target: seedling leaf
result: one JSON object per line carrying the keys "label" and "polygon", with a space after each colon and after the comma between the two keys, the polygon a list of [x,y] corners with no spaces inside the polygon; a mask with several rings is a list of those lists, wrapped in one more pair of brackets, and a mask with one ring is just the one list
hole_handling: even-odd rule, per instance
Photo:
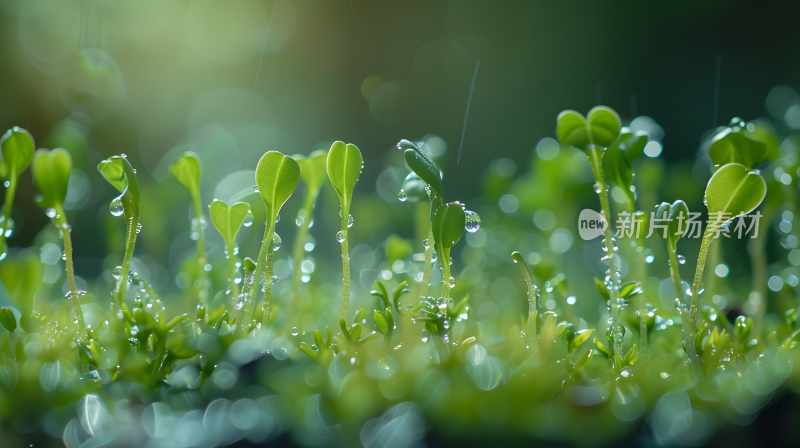
{"label": "seedling leaf", "polygon": [[14,126],[5,133],[0,139],[0,145],[2,148],[2,162],[5,166],[7,171],[7,178],[16,180],[19,176],[28,166],[31,162],[34,155],[35,145],[31,134],[25,129]]}
{"label": "seedling leaf", "polygon": [[300,168],[298,164],[293,158],[284,155],[277,151],[269,151],[261,157],[256,168],[255,179],[260,194],[265,203],[267,211],[267,223],[274,223],[281,208],[294,191],[300,181]]}
{"label": "seedling leaf", "polygon": [[750,213],[762,202],[766,194],[766,184],[764,180],[758,173],[748,170],[744,165],[732,163],[719,168],[710,179],[705,194],[709,213],[723,219],[719,224],[736,217]]}
{"label": "seedling leaf", "polygon": [[595,106],[586,117],[573,110],[565,110],[558,115],[557,120],[556,134],[561,143],[586,151],[591,145],[604,148],[609,146],[617,140],[620,132],[620,118],[613,109],[603,106]]}
{"label": "seedling leaf", "polygon": [[35,183],[40,192],[44,197],[44,201],[40,204],[46,207],[61,207],[66,197],[70,174],[72,169],[72,158],[67,150],[59,148],[51,151],[44,149],[40,149],[36,151],[33,157],[33,163],[32,172]]}

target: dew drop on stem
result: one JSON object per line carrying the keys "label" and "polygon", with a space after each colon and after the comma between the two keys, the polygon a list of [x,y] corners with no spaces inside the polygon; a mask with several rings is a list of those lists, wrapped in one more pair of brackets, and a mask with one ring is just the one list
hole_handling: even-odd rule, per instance
{"label": "dew drop on stem", "polygon": [[602,191],[602,187],[599,182],[593,185],[593,191],[597,194],[598,194]]}
{"label": "dew drop on stem", "polygon": [[424,239],[422,242],[422,244],[426,251],[429,247],[429,241],[428,239]]}
{"label": "dew drop on stem", "polygon": [[346,240],[345,239],[342,231],[338,231],[340,232],[337,232],[336,237],[337,242],[342,243]]}
{"label": "dew drop on stem", "polygon": [[56,210],[53,208],[50,208],[46,209],[45,213],[48,218],[55,218],[56,214]]}
{"label": "dew drop on stem", "polygon": [[354,222],[354,219],[352,215],[350,215],[352,214],[348,215],[348,220],[347,224],[348,228],[352,227]]}
{"label": "dew drop on stem", "polygon": [[272,240],[273,244],[273,251],[277,251],[280,249],[282,241],[280,237],[277,233],[274,233],[273,236]]}
{"label": "dew drop on stem", "polygon": [[112,200],[110,204],[110,211],[113,216],[121,216],[124,211],[124,207],[123,205],[121,195],[113,200]]}

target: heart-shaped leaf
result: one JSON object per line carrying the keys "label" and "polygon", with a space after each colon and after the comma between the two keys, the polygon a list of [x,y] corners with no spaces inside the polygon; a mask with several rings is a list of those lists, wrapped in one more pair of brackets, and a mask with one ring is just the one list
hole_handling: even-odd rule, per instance
{"label": "heart-shaped leaf", "polygon": [[343,219],[346,219],[349,212],[353,191],[363,166],[363,159],[360,150],[354,145],[338,141],[333,143],[327,155],[327,170],[328,176],[336,192],[340,199]]}
{"label": "heart-shaped leaf", "polygon": [[433,231],[436,244],[447,250],[454,246],[460,239],[465,229],[466,217],[463,207],[459,202],[450,203],[444,204],[437,209],[434,220]]}
{"label": "heart-shaped leaf", "polygon": [[99,163],[98,170],[113,187],[123,194],[123,202],[127,201],[138,204],[139,200],[139,193],[138,184],[132,167],[126,157],[113,156],[110,158]]}
{"label": "heart-shaped leaf", "polygon": [[72,159],[69,152],[63,148],[59,148],[51,151],[46,149],[39,149],[34,153],[32,172],[35,184],[40,192],[44,197],[44,201],[40,204],[45,207],[61,207],[66,197],[70,174],[72,167]]}
{"label": "heart-shaped leaf", "polygon": [[632,132],[625,127],[624,130],[613,144],[608,147],[610,149],[615,147],[620,149],[628,162],[632,164],[640,158],[649,139],[648,134],[642,131]]}
{"label": "heart-shaped leaf", "polygon": [[13,298],[15,303],[24,313],[28,313],[32,310],[34,295],[41,285],[43,279],[44,271],[38,250],[32,248],[27,249],[4,261],[0,266],[0,279],[8,292]]}
{"label": "heart-shaped leaf", "polygon": [[292,156],[297,162],[300,167],[300,174],[307,191],[317,191],[323,183],[327,174],[327,154],[323,149],[312,152],[309,156],[297,155]]}
{"label": "heart-shaped leaf", "polygon": [[[655,213],[656,219],[668,219],[666,235],[666,241],[670,248],[675,248],[678,241],[686,231],[688,226],[689,211],[687,206],[683,200],[677,200],[672,204],[664,202],[658,206]],[[658,231],[659,235],[664,236],[664,231]]]}
{"label": "heart-shaped leaf", "polygon": [[189,191],[193,197],[200,194],[200,183],[201,169],[199,157],[193,151],[187,151],[172,162],[169,166],[169,171],[173,177],[177,180],[179,184]]}
{"label": "heart-shaped leaf", "polygon": [[740,164],[730,163],[717,170],[708,182],[705,194],[707,207],[710,214],[716,214],[720,217],[724,216],[727,220],[747,214],[756,208],[763,200],[766,194],[766,183],[760,175]]}
{"label": "heart-shaped leaf", "polygon": [[752,169],[767,158],[768,155],[766,143],[758,139],[744,128],[737,126],[724,128],[724,130],[713,137],[709,151],[709,155],[714,165],[722,166],[731,163],[735,163],[743,165],[748,168]]}
{"label": "heart-shaped leaf", "polygon": [[230,206],[223,201],[215,200],[210,204],[210,214],[212,222],[225,241],[227,246],[231,247],[235,246],[236,237],[241,226],[250,209],[250,205],[243,202],[236,203]]}
{"label": "heart-shaped leaf", "polygon": [[590,110],[587,118],[573,110],[565,110],[558,115],[557,120],[556,134],[562,144],[572,146],[585,151],[591,145],[604,148],[609,146],[617,140],[620,132],[620,118],[613,109],[603,106],[597,106]]}
{"label": "heart-shaped leaf", "polygon": [[33,157],[35,147],[33,139],[31,135],[27,130],[15,126],[7,131],[0,139],[0,145],[2,149],[2,160],[6,167],[8,174],[8,178],[15,179],[28,167]]}
{"label": "heart-shaped leaf", "polygon": [[300,181],[300,167],[294,159],[277,151],[269,151],[262,156],[257,165],[255,175],[255,180],[261,196],[265,203],[267,211],[267,223],[274,223],[281,208],[294,191]]}
{"label": "heart-shaped leaf", "polygon": [[9,308],[4,307],[0,309],[0,323],[4,327],[10,332],[13,332],[17,327],[17,323],[16,318],[13,313]]}

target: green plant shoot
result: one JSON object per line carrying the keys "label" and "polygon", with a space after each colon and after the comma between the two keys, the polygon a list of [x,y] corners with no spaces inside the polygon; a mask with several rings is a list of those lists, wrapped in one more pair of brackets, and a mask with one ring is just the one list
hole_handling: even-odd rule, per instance
{"label": "green plant shoot", "polygon": [[197,271],[201,286],[199,289],[199,300],[205,300],[207,295],[208,284],[207,274],[204,268],[207,263],[207,256],[205,246],[204,230],[205,222],[202,211],[200,189],[201,167],[199,158],[197,154],[191,151],[187,151],[172,162],[169,166],[169,171],[179,184],[190,192],[195,213],[195,217],[193,220],[192,232],[197,232]]}
{"label": "green plant shoot", "polygon": [[124,214],[126,222],[126,241],[123,262],[118,271],[114,273],[117,278],[117,285],[115,296],[118,307],[124,302],[127,286],[128,274],[137,236],[140,230],[139,217],[139,189],[133,168],[125,156],[114,156],[98,164],[98,170],[111,185],[122,194],[111,202],[111,213],[116,216]]}
{"label": "green plant shoot", "polygon": [[0,224],[0,261],[6,257],[7,253],[5,240],[13,231],[14,225],[11,217],[16,190],[21,173],[28,167],[33,157],[35,148],[33,138],[27,130],[15,126],[7,131],[0,139],[0,145],[2,152],[1,164],[5,173],[5,178],[7,183],[4,202]]}
{"label": "green plant shoot", "polygon": [[[305,189],[303,204],[298,217],[299,226],[293,249],[293,273],[300,273],[303,260],[304,245],[313,217],[313,211],[316,200],[326,177],[326,171],[327,153],[321,149],[313,152],[308,156],[297,155],[293,156],[300,167],[300,173]],[[292,280],[292,287],[293,297],[299,297],[301,278],[300,274],[294,274]],[[291,306],[295,306],[294,300]]]}
{"label": "green plant shoot", "polygon": [[[533,279],[530,271],[521,253],[516,251],[511,254],[512,261],[519,266],[527,287],[527,295],[529,310],[527,324],[527,333],[529,337],[535,339],[537,332],[537,324],[538,314],[537,301],[540,296],[540,289],[533,283]],[[534,343],[531,347],[535,347]]]}
{"label": "green plant shoot", "polygon": [[353,223],[350,213],[353,190],[363,167],[363,160],[360,150],[354,145],[337,141],[331,147],[327,156],[327,171],[329,179],[339,198],[341,207],[341,230],[336,237],[342,248],[343,282],[341,317],[346,318],[348,312],[350,288],[350,274],[348,240],[348,229]]}
{"label": "green plant shoot", "polygon": [[239,300],[239,294],[238,285],[235,280],[237,276],[236,259],[237,248],[236,245],[236,237],[245,219],[250,212],[250,205],[243,202],[239,202],[229,206],[224,201],[214,200],[209,206],[211,220],[216,229],[222,236],[226,246],[226,257],[228,261],[230,297],[234,301]]}
{"label": "green plant shoot", "polygon": [[434,219],[433,233],[438,250],[440,263],[443,269],[442,292],[442,296],[445,300],[450,298],[451,281],[450,268],[450,250],[460,239],[465,229],[466,217],[462,204],[455,202],[441,205],[436,212]]}
{"label": "green plant shoot", "polygon": [[[274,240],[276,221],[281,208],[294,191],[300,181],[300,167],[294,159],[277,151],[269,151],[262,156],[256,168],[255,179],[257,187],[266,207],[266,216],[265,231],[258,257],[254,280],[258,282],[264,280],[264,299],[262,323],[266,326],[269,322],[270,314],[272,282],[272,261],[274,249]],[[242,321],[239,326],[245,325]]]}
{"label": "green plant shoot", "polygon": [[68,223],[63,208],[63,204],[66,197],[70,174],[72,169],[72,158],[67,150],[59,148],[51,151],[42,149],[36,151],[33,158],[33,177],[36,185],[43,198],[40,205],[46,208],[46,215],[53,220],[63,236],[65,261],[69,291],[68,298],[72,301],[80,332],[86,332],[86,327],[80,301],[80,295],[85,294],[85,291],[78,291],[74,278],[73,253],[71,235],[71,227]]}
{"label": "green plant shoot", "polygon": [[[571,110],[567,110],[560,113],[557,118],[556,134],[561,143],[580,149],[587,155],[596,182],[594,188],[599,195],[602,211],[607,220],[612,216],[604,176],[602,159],[604,150],[616,141],[620,132],[620,119],[615,111],[605,106],[595,106],[585,118],[578,112]],[[609,264],[609,278],[612,287],[608,288],[609,296],[609,307],[614,345],[614,353],[621,357],[624,329],[620,320],[620,311],[621,304],[617,303],[617,295],[620,281],[615,260],[616,251],[610,221],[604,232]]]}

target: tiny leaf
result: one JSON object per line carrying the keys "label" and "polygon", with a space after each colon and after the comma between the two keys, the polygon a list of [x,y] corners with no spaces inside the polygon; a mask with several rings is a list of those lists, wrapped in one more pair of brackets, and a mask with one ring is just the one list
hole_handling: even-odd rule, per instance
{"label": "tiny leaf", "polygon": [[300,177],[300,167],[295,160],[276,151],[269,151],[261,157],[256,168],[255,178],[260,194],[266,205],[267,211],[267,223],[274,223],[281,208],[291,195],[299,183]]}
{"label": "tiny leaf", "polygon": [[729,219],[750,213],[762,202],[766,194],[766,184],[763,178],[757,173],[749,170],[743,165],[732,163],[724,166],[717,170],[708,182],[705,194],[709,213]]}
{"label": "tiny leaf", "polygon": [[326,171],[327,155],[325,151],[321,150],[317,150],[307,156],[299,155],[292,156],[297,162],[301,170],[301,178],[308,191],[317,191],[322,185],[326,176]]}
{"label": "tiny leaf", "polygon": [[72,159],[69,152],[63,148],[58,148],[51,151],[44,149],[37,150],[34,155],[32,172],[35,184],[44,198],[43,206],[50,207],[62,206],[66,197],[70,174],[72,169]]}
{"label": "tiny leaf", "polygon": [[215,200],[210,204],[210,215],[212,222],[217,230],[222,236],[228,246],[235,246],[236,237],[250,209],[249,204],[242,202],[236,203],[230,206],[223,201]]}
{"label": "tiny leaf", "polygon": [[573,110],[565,110],[558,115],[557,120],[556,134],[562,144],[572,146],[585,151],[592,145],[603,148],[607,147],[616,141],[620,132],[620,118],[613,109],[603,106],[597,106],[590,110],[587,118]]}
{"label": "tiny leaf", "polygon": [[25,129],[14,126],[5,133],[0,139],[0,145],[2,149],[2,161],[5,165],[8,172],[8,178],[15,179],[27,168],[33,158],[35,146],[31,134]]}
{"label": "tiny leaf", "polygon": [[17,328],[17,324],[16,319],[13,313],[9,308],[4,307],[0,309],[0,322],[9,332],[13,332]]}
{"label": "tiny leaf", "polygon": [[433,232],[436,243],[444,249],[450,249],[459,241],[465,230],[466,216],[463,208],[460,203],[455,202],[441,205],[436,212],[433,225]]}
{"label": "tiny leaf", "polygon": [[201,168],[199,158],[197,154],[191,151],[187,151],[172,162],[169,166],[169,171],[173,177],[177,180],[179,184],[189,191],[194,196],[199,195],[200,187]]}
{"label": "tiny leaf", "polygon": [[354,145],[338,141],[333,143],[327,155],[327,173],[333,187],[339,197],[344,220],[348,217],[344,214],[349,212],[354,188],[362,169],[363,159],[360,150]]}

